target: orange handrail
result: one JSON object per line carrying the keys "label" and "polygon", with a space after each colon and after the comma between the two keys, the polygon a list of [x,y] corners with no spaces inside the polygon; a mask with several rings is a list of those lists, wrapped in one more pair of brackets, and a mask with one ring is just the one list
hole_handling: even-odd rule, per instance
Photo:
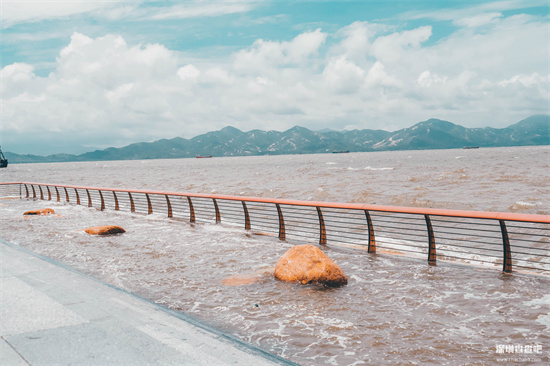
{"label": "orange handrail", "polygon": [[425,208],[415,207],[347,203],[316,201],[309,201],[269,198],[245,196],[238,196],[182,192],[157,191],[151,190],[126,189],[52,184],[32,182],[11,182],[9,183],[0,183],[0,185],[8,185],[21,184],[43,186],[52,186],[75,189],[148,194],[206,198],[223,200],[240,201],[285,205],[344,209],[413,214],[423,215],[483,219],[541,223],[550,223],[550,215],[522,214],[514,213],[483,211],[475,211],[448,209]]}

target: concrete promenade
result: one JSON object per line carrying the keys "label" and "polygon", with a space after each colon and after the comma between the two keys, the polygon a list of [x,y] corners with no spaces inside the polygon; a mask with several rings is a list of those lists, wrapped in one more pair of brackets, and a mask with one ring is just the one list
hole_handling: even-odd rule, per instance
{"label": "concrete promenade", "polygon": [[183,315],[164,308],[124,291],[111,286],[0,239],[0,365],[211,365],[288,365],[292,363],[239,341]]}

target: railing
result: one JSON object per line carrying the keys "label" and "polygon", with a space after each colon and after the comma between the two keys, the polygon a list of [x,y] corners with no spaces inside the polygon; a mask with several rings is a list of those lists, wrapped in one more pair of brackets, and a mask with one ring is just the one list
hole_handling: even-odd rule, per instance
{"label": "railing", "polygon": [[425,257],[430,264],[434,264],[439,260],[478,265],[502,266],[504,272],[520,271],[546,275],[550,275],[550,216],[491,212],[483,212],[358,204],[301,201],[250,197],[88,187],[19,182],[15,183],[0,183],[0,196],[14,196],[22,198],[47,200],[84,205],[102,210],[122,210],[146,214],[160,214],[194,223],[225,223],[243,226],[245,230],[268,235],[277,235],[279,239],[306,242],[316,242],[321,245],[330,244],[345,245],[364,248],[369,252],[400,253]]}

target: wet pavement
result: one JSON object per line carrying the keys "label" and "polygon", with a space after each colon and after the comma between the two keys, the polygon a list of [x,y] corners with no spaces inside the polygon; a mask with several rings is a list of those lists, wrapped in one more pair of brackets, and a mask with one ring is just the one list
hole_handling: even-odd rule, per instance
{"label": "wet pavement", "polygon": [[48,364],[65,365],[288,365],[292,363],[240,341],[209,327],[192,318],[165,308],[64,266],[51,260],[0,239],[0,365],[44,365]]}

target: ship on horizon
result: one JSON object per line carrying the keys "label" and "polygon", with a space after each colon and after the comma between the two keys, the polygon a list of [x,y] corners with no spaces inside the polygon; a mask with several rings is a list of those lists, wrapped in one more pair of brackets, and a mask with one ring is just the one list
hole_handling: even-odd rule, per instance
{"label": "ship on horizon", "polygon": [[8,161],[5,157],[0,147],[0,168],[6,168],[8,165]]}

